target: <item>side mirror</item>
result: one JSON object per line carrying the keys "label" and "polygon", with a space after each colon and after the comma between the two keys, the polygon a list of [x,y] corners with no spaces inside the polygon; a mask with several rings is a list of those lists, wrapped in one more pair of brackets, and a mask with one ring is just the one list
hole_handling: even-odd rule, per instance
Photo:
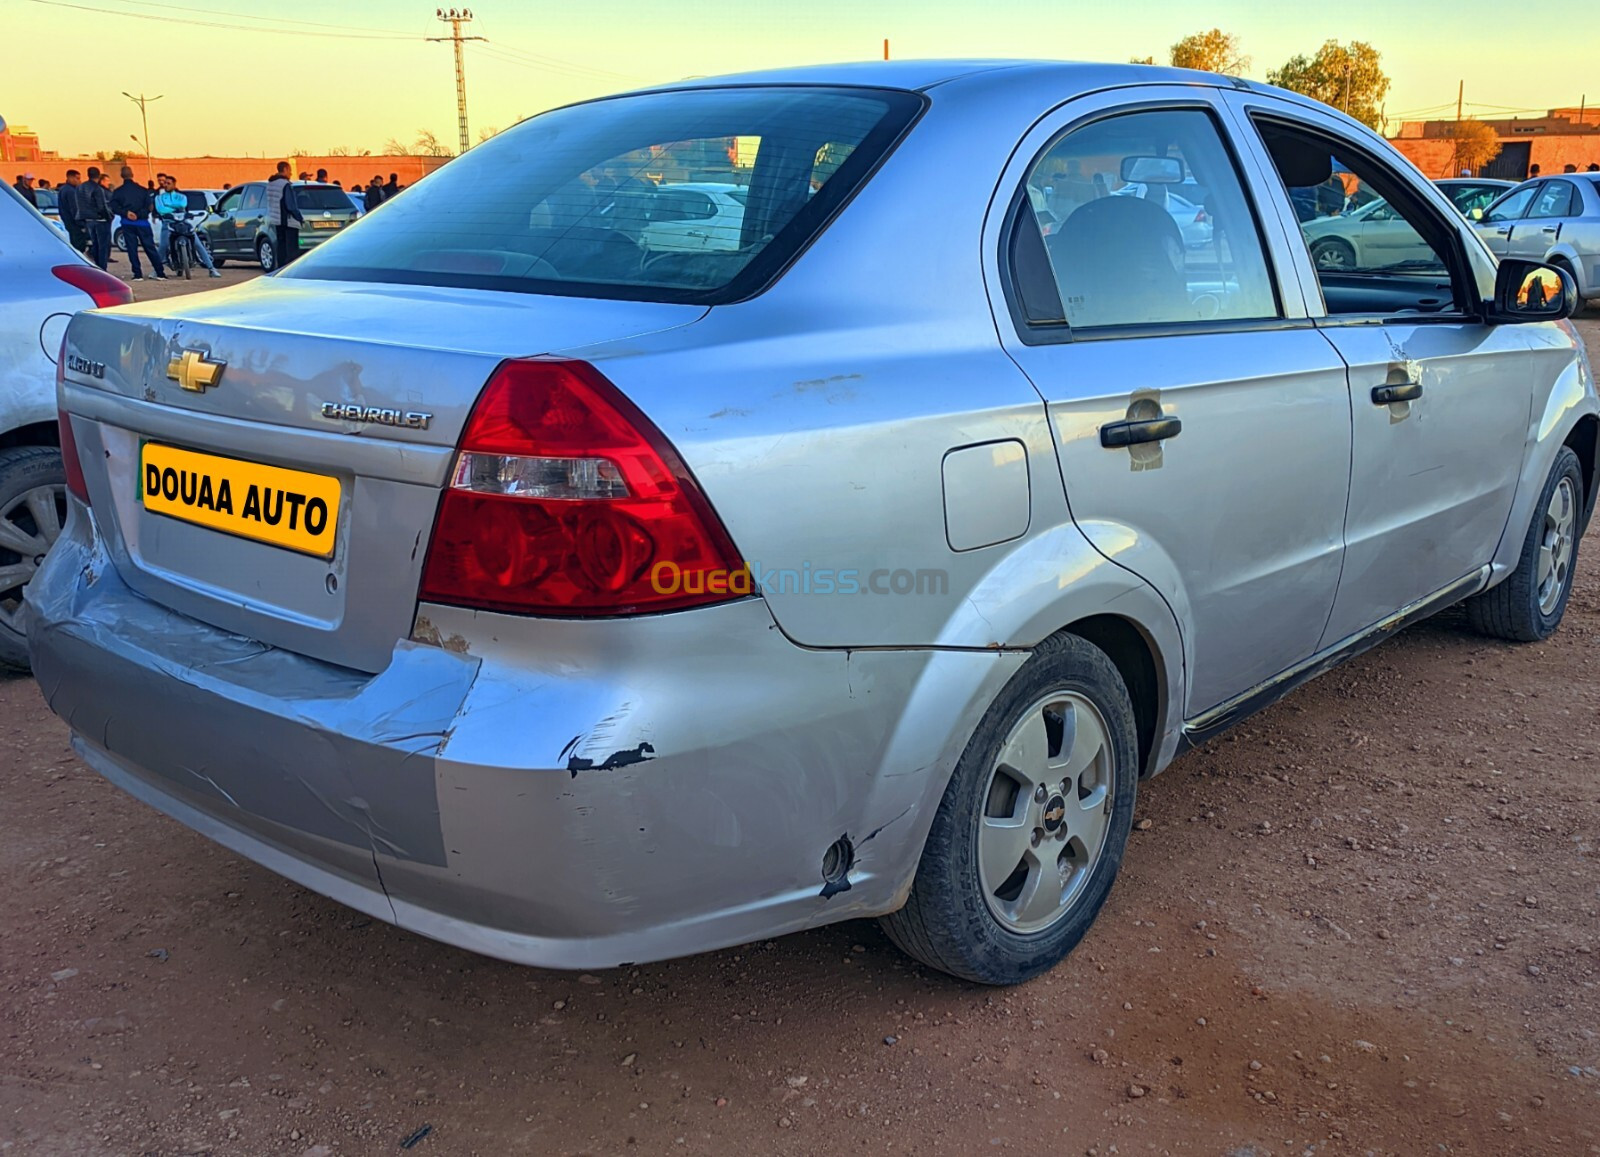
{"label": "side mirror", "polygon": [[1557,267],[1520,259],[1501,260],[1497,273],[1495,297],[1492,320],[1501,323],[1539,322],[1561,320],[1577,313],[1580,304],[1576,283],[1571,274]]}

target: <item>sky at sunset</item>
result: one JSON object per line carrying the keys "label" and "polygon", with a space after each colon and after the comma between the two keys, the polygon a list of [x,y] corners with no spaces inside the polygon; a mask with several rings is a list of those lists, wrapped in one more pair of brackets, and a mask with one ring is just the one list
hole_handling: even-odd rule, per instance
{"label": "sky at sunset", "polygon": [[[1121,61],[1153,54],[1161,64],[1172,41],[1215,25],[1240,35],[1255,78],[1329,38],[1372,42],[1393,82],[1386,104],[1391,120],[1453,114],[1458,80],[1465,79],[1469,115],[1492,116],[1600,101],[1600,4],[1516,9],[1486,0],[1337,0],[1321,4],[1162,0],[885,0],[482,0],[467,31],[489,39],[467,46],[467,75],[472,134],[578,99],[684,77],[804,63],[877,58],[888,36],[894,57],[1040,57]],[[140,129],[138,111],[122,91],[164,96],[150,107],[151,150],[156,156],[321,153],[338,146],[378,153],[390,137],[409,142],[424,128],[452,146],[457,138],[451,47],[424,39],[448,30],[433,17],[435,4],[371,0],[172,0],[0,0],[0,118],[41,133],[43,147],[71,155],[120,148]]]}

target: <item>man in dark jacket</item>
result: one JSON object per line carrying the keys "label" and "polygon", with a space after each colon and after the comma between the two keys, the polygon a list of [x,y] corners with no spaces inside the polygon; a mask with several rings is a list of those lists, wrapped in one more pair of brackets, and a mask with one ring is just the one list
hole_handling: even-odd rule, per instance
{"label": "man in dark jacket", "polygon": [[83,222],[81,173],[74,169],[69,169],[66,173],[65,181],[58,189],[58,214],[73,247],[81,252],[86,251],[89,241],[88,234]]}
{"label": "man in dark jacket", "polygon": [[398,182],[398,178],[397,173],[392,172],[389,176],[388,183],[384,186],[385,201],[391,199],[399,193],[403,187]]}
{"label": "man in dark jacket", "polygon": [[138,281],[144,279],[138,251],[142,247],[154,266],[155,280],[166,280],[164,266],[155,245],[152,223],[154,197],[151,191],[136,182],[133,170],[129,165],[121,168],[122,183],[111,195],[110,208],[121,219],[133,280]]}
{"label": "man in dark jacket", "polygon": [[274,228],[275,268],[281,268],[294,260],[299,254],[299,228],[305,221],[296,203],[294,185],[290,180],[291,166],[286,162],[280,162],[274,174],[267,182],[265,193],[266,222]]}
{"label": "man in dark jacket", "polygon": [[88,182],[81,187],[80,196],[81,219],[89,237],[89,257],[102,270],[106,269],[111,257],[110,229],[111,217],[108,193],[101,183],[106,179],[97,167],[89,167],[88,172]]}
{"label": "man in dark jacket", "polygon": [[385,191],[380,175],[375,174],[370,183],[366,188],[365,203],[366,210],[369,212],[381,204],[385,198]]}
{"label": "man in dark jacket", "polygon": [[34,178],[32,173],[21,173],[16,176],[13,188],[25,201],[37,208],[37,199],[34,188]]}

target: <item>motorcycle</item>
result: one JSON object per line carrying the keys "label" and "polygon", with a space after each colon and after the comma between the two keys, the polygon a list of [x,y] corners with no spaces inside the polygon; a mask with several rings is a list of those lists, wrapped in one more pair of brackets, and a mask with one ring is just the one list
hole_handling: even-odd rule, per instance
{"label": "motorcycle", "polygon": [[186,279],[191,278],[193,268],[203,264],[197,248],[201,243],[190,221],[180,218],[163,219],[168,233],[168,261],[174,273]]}

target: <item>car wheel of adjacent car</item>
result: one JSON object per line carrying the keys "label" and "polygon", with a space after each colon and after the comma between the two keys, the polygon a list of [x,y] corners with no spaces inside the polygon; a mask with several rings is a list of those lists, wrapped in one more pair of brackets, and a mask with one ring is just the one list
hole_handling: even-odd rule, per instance
{"label": "car wheel of adjacent car", "polygon": [[1495,587],[1467,601],[1466,608],[1471,626],[1483,634],[1508,640],[1530,642],[1547,638],[1559,627],[1571,592],[1583,518],[1584,486],[1580,462],[1570,447],[1561,448],[1537,503],[1515,571]]}
{"label": "car wheel of adjacent car", "polygon": [[1357,258],[1353,247],[1346,242],[1338,239],[1323,239],[1313,244],[1310,252],[1316,268],[1320,270],[1341,271],[1351,270],[1357,267]]}
{"label": "car wheel of adjacent car", "polygon": [[1132,705],[1121,675],[1105,653],[1076,635],[1057,635],[1040,645],[987,711],[952,775],[930,830],[906,905],[880,921],[891,940],[909,955],[936,969],[980,984],[1018,984],[1053,967],[1083,938],[1105,900],[1121,863],[1131,825],[1137,787],[1138,745]]}
{"label": "car wheel of adjacent car", "polygon": [[257,240],[256,247],[257,257],[263,271],[270,273],[276,268],[276,257],[273,243],[265,238]]}
{"label": "car wheel of adjacent car", "polygon": [[0,451],[0,668],[28,669],[26,638],[20,622],[23,590],[60,534],[67,514],[66,478],[59,451],[52,447],[20,447]]}

